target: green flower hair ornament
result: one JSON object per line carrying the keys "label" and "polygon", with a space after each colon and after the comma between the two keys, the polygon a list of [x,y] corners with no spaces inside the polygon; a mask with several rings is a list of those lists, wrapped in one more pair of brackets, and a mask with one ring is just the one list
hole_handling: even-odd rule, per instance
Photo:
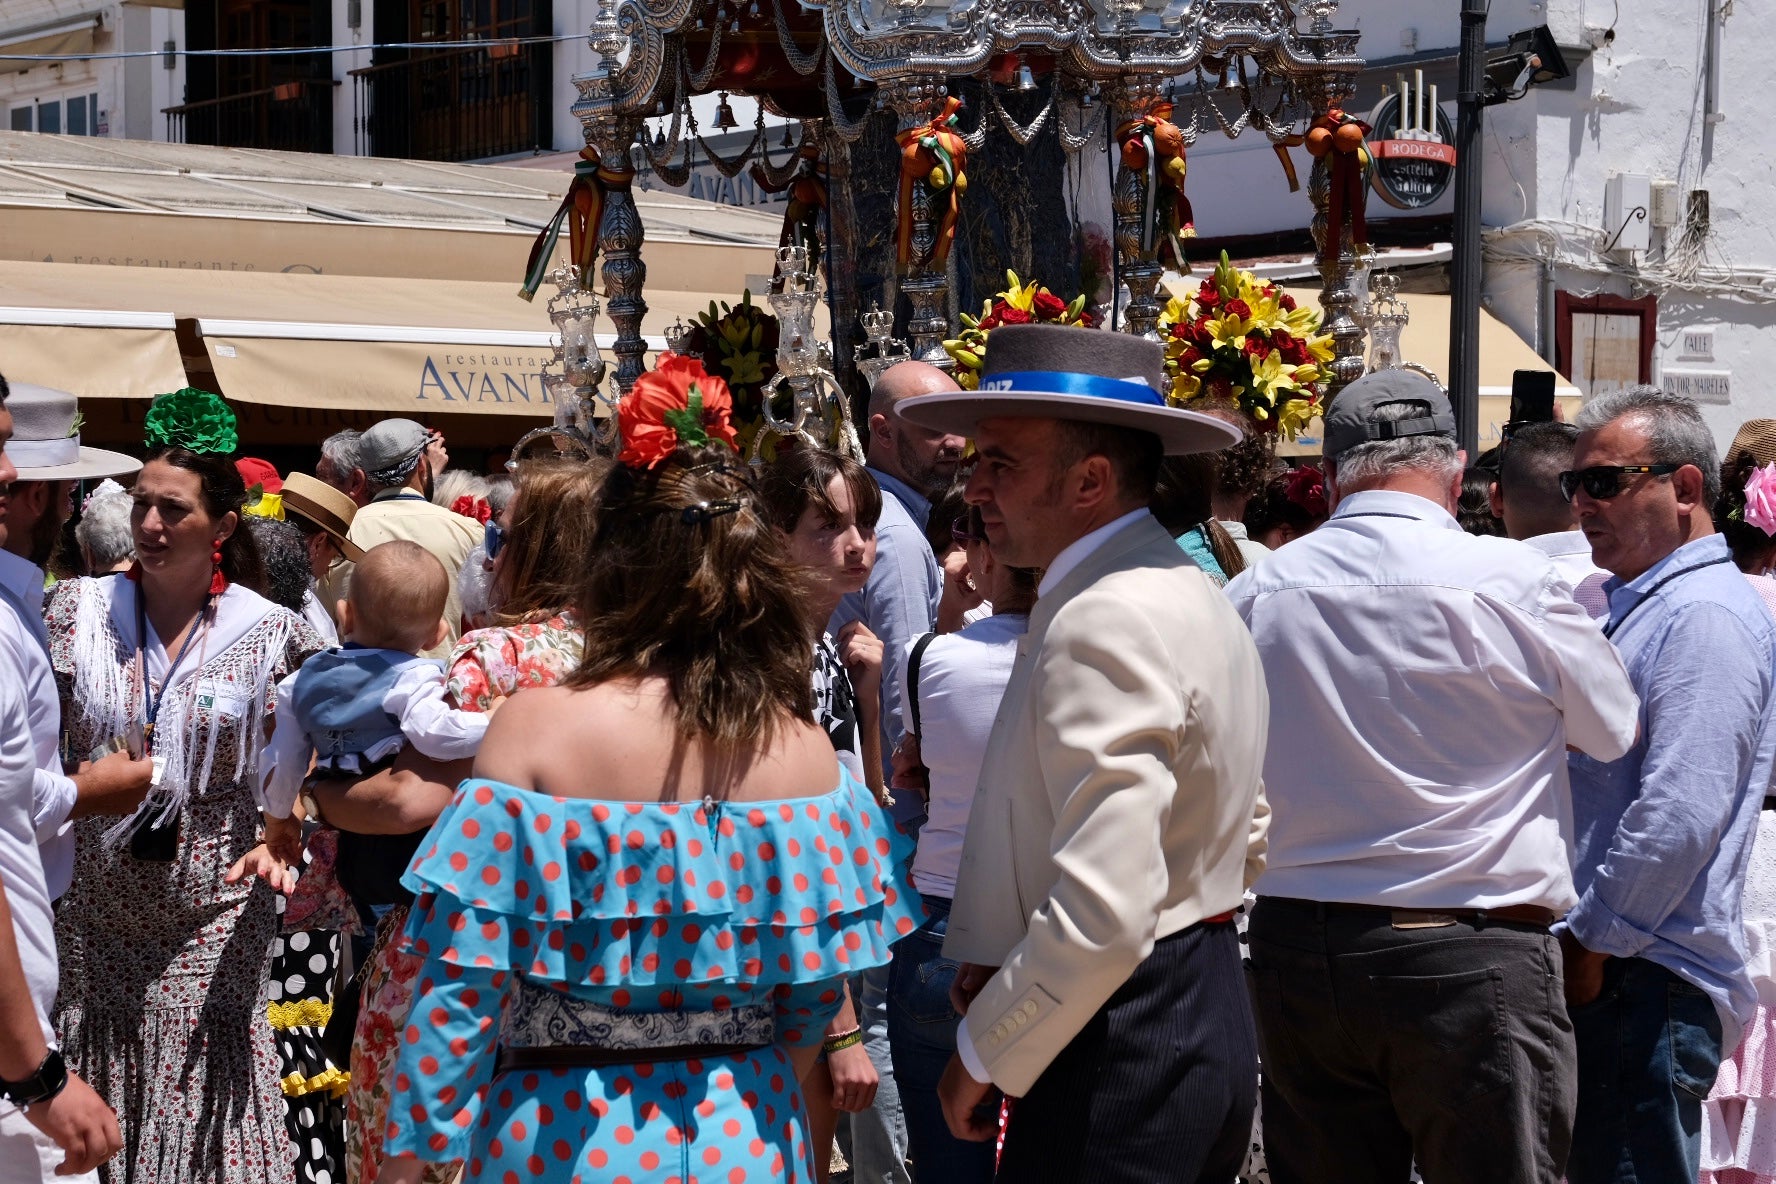
{"label": "green flower hair ornament", "polygon": [[198,453],[232,455],[239,447],[236,416],[219,395],[189,387],[156,397],[144,420],[145,441],[148,448],[175,447]]}

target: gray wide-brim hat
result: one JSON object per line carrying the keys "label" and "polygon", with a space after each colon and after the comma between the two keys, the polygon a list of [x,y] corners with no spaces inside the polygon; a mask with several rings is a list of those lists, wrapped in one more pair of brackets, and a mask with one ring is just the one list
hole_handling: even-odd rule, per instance
{"label": "gray wide-brim hat", "polygon": [[910,396],[896,405],[896,413],[911,424],[970,437],[981,420],[996,418],[1045,418],[1109,424],[1149,432],[1159,437],[1167,456],[1217,451],[1238,444],[1244,436],[1237,426],[1215,417],[1170,406],[1164,396],[1164,348],[1160,343],[1128,334],[1057,325],[1006,325],[992,330],[979,388]]}
{"label": "gray wide-brim hat", "polygon": [[19,482],[77,480],[130,476],[141,469],[141,461],[121,453],[82,446],[76,427],[78,411],[76,397],[69,392],[22,382],[12,383],[3,407],[13,415],[14,432],[4,451],[18,472]]}

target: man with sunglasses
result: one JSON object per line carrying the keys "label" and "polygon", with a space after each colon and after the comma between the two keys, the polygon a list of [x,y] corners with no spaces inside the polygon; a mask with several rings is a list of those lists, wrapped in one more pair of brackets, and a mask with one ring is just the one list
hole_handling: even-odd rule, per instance
{"label": "man with sunglasses", "polygon": [[1620,653],[1642,702],[1639,738],[1620,760],[1570,757],[1576,843],[1573,875],[1580,896],[1560,930],[1567,997],[1578,1045],[1580,1102],[1568,1175],[1573,1184],[1697,1178],[1701,1112],[1724,1052],[1733,1049],[1756,1004],[1740,914],[1744,874],[1776,756],[1776,627],[1712,523],[1721,482],[1714,439],[1694,402],[1650,386],[1596,396],[1581,412],[1572,470],[1560,475],[1597,562],[1615,576],[1603,586],[1611,604],[1607,633]]}

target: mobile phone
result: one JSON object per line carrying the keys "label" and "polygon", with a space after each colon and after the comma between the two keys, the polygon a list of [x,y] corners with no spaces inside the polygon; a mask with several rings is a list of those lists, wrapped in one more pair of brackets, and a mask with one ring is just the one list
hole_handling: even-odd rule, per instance
{"label": "mobile phone", "polygon": [[1521,369],[1514,371],[1509,420],[1514,423],[1549,422],[1554,419],[1555,397],[1555,375],[1552,371]]}

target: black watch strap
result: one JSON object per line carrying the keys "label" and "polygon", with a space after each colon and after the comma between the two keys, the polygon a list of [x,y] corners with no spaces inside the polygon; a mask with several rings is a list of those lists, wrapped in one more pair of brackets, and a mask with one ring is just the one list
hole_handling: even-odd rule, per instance
{"label": "black watch strap", "polygon": [[53,1099],[63,1091],[68,1081],[68,1075],[61,1051],[52,1049],[32,1076],[18,1081],[0,1080],[0,1096],[19,1107],[26,1107]]}

